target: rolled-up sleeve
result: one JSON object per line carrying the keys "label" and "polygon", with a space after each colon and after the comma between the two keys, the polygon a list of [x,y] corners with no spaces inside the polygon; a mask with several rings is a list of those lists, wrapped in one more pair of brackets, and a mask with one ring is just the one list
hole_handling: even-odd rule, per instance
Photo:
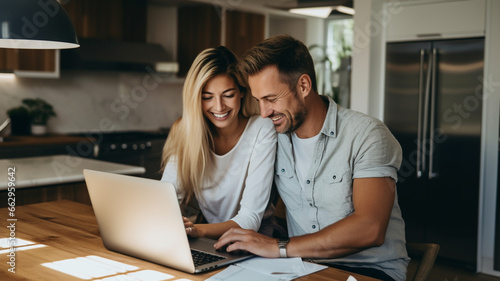
{"label": "rolled-up sleeve", "polygon": [[400,167],[402,159],[402,151],[401,146],[384,124],[377,120],[371,120],[367,125],[362,134],[356,140],[357,144],[356,155],[354,161],[353,178],[384,177],[389,177],[393,179],[397,182],[397,173]]}

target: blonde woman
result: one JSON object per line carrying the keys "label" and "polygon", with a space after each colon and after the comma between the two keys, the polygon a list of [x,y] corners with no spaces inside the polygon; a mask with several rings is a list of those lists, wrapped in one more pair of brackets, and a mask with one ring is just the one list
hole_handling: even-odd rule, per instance
{"label": "blonde woman", "polygon": [[269,202],[273,177],[276,146],[276,133],[272,122],[268,119],[259,118],[257,105],[245,88],[238,84],[234,68],[238,58],[224,46],[204,50],[195,59],[187,75],[183,90],[183,115],[172,127],[165,145],[162,158],[163,174],[162,181],[175,183],[182,210],[199,209],[207,223],[195,223],[184,217],[184,222],[187,234],[193,237],[204,237],[217,238],[231,228],[239,228],[252,229],[268,235],[272,235],[272,224],[267,224],[274,208]]}

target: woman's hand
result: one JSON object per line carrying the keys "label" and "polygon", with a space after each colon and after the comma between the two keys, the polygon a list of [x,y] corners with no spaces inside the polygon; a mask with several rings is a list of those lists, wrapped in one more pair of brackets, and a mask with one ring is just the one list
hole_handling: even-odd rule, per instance
{"label": "woman's hand", "polygon": [[196,228],[194,223],[190,221],[187,217],[183,217],[184,226],[188,235],[192,237],[201,237],[200,235],[200,231]]}

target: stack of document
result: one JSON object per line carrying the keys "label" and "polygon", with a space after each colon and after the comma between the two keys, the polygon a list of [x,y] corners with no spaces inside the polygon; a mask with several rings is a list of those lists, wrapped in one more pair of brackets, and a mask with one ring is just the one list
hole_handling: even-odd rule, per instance
{"label": "stack of document", "polygon": [[289,281],[327,268],[327,266],[301,261],[303,260],[300,258],[282,258],[272,259],[257,257],[255,257],[230,266],[226,269],[205,280],[208,281],[253,281],[257,280],[262,281]]}

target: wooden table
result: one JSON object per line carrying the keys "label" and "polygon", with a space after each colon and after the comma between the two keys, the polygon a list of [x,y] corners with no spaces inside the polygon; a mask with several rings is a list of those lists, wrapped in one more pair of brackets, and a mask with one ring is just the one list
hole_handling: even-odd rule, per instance
{"label": "wooden table", "polygon": [[[15,273],[9,272],[9,253],[0,254],[0,280],[83,280],[46,267],[40,264],[93,255],[134,266],[140,268],[126,273],[144,270],[152,270],[175,276],[170,281],[184,278],[190,280],[204,280],[219,271],[213,271],[206,273],[193,275],[108,250],[102,244],[92,207],[84,204],[62,200],[15,207],[15,217],[9,217],[9,210],[5,208],[0,209],[0,217],[3,225],[0,229],[0,238],[8,238],[14,233],[16,238],[22,239],[45,245],[44,247],[15,252]],[[372,281],[376,279],[331,268],[328,268],[314,274],[303,277],[296,280],[333,280],[346,281],[350,274],[360,281]],[[15,231],[11,231],[12,222],[15,226]],[[89,279],[96,280],[101,278]]]}

